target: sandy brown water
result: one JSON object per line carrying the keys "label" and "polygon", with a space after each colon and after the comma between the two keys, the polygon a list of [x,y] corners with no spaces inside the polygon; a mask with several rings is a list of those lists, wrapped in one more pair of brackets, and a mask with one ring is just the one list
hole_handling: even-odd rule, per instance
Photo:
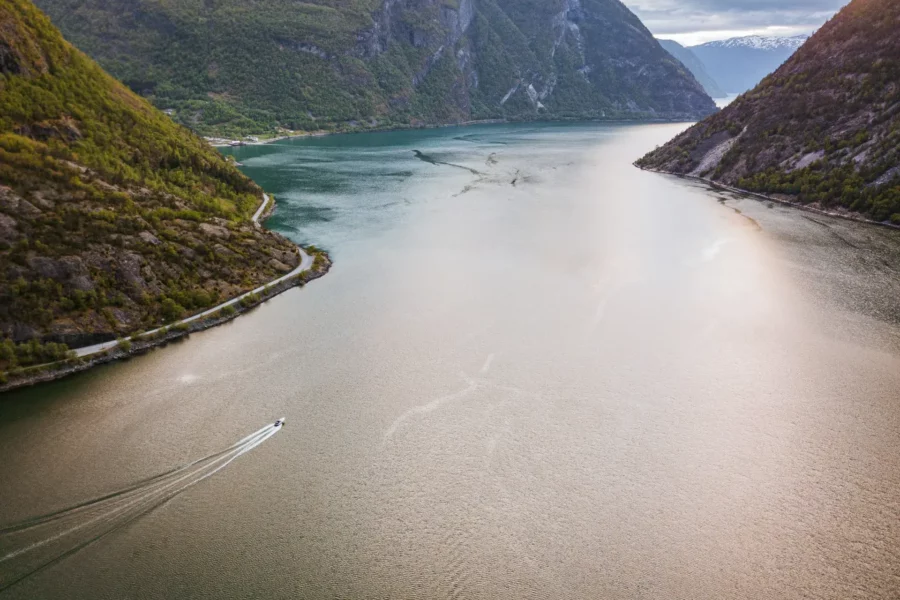
{"label": "sandy brown water", "polygon": [[[899,598],[900,591],[900,234],[744,199],[631,167],[631,162],[684,127],[678,125],[507,125],[296,140],[235,150],[247,173],[279,200],[269,225],[299,241],[327,247],[336,263],[329,276],[276,298],[232,323],[129,361],[0,398],[0,527],[75,504],[225,448],[280,416],[289,419],[284,430],[168,501],[5,590],[0,598],[741,598]],[[39,549],[49,558],[84,540],[93,524]],[[0,586],[41,563],[0,560]],[[0,556],[18,547],[0,538]]]}

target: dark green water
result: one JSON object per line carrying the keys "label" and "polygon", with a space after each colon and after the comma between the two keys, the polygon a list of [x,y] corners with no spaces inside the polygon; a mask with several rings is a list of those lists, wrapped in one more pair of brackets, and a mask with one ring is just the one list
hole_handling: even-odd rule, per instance
{"label": "dark green water", "polygon": [[0,411],[0,527],[79,503],[221,450],[282,415],[288,426],[208,477],[174,475],[15,536],[1,538],[0,586],[95,538],[1,593],[11,598],[898,598],[900,567],[900,236],[893,232],[726,196],[697,185],[635,169],[629,163],[683,126],[515,125],[327,137],[236,149],[245,171],[279,201],[268,227],[328,249],[336,263],[328,277],[280,296],[233,322],[142,357],[2,398]]}

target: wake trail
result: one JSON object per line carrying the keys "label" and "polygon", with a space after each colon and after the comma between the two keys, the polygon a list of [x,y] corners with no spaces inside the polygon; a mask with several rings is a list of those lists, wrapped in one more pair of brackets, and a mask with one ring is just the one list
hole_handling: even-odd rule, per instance
{"label": "wake trail", "polygon": [[[248,442],[243,446],[233,450],[224,456],[216,459],[211,464],[205,465],[194,471],[178,478],[159,488],[150,490],[127,503],[101,515],[55,535],[8,554],[0,558],[0,563],[52,542],[100,521],[109,520],[113,516],[120,513],[137,504],[158,495],[165,490],[170,489],[177,484],[202,472],[211,466],[227,458],[230,453],[235,454],[221,466],[191,483],[187,487],[204,479],[219,470],[250,449],[254,448],[278,431],[274,429],[259,440]],[[182,490],[177,490],[176,494]]]}
{"label": "wake trail", "polygon": [[64,518],[85,510],[104,502],[112,500],[146,488],[157,483],[166,478],[184,471],[192,467],[227,453],[258,437],[268,430],[272,429],[273,425],[267,425],[225,449],[208,455],[159,474],[140,480],[125,488],[41,516],[31,518],[15,524],[0,528],[0,536],[28,529]]}
{"label": "wake trail", "polygon": [[[0,564],[33,552],[40,548],[95,525],[101,526],[87,540],[77,541],[74,546],[67,548],[36,565],[32,564],[25,573],[7,582],[0,581],[0,592],[116,531],[167,502],[182,492],[219,472],[238,458],[254,449],[276,434],[281,428],[269,425],[247,436],[230,447],[154,477],[143,480],[143,486],[139,483],[129,487],[128,491],[136,492],[131,498],[121,498],[125,491],[109,494],[103,497],[112,500],[112,506],[107,507],[97,516],[50,536],[8,553],[0,558]],[[73,511],[81,511],[92,506],[90,501],[64,511],[57,511],[40,523],[35,524],[36,519],[5,528],[4,531],[25,530],[68,516]],[[101,501],[92,501],[95,506]],[[202,464],[196,469],[190,468]]]}

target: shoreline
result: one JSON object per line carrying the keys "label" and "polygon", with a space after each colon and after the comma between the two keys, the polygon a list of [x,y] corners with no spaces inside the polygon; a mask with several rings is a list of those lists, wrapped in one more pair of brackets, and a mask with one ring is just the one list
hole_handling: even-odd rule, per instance
{"label": "shoreline", "polygon": [[[218,148],[253,146],[263,145],[285,140],[298,138],[321,137],[336,135],[347,135],[437,129],[483,125],[524,123],[551,124],[569,123],[632,124],[687,123],[695,123],[697,118],[658,118],[594,118],[564,118],[520,120],[498,119],[489,119],[475,120],[453,123],[412,125],[395,125],[383,127],[368,127],[345,131],[334,131],[320,130],[313,132],[295,132],[261,140],[249,141],[212,136],[202,136],[204,140],[212,146]],[[246,137],[255,137],[253,133]]]}
{"label": "shoreline", "polygon": [[647,168],[639,166],[636,162],[632,165],[643,171],[656,173],[704,183],[713,188],[730,192],[762,201],[772,202],[789,207],[826,216],[832,217],[864,224],[878,226],[894,230],[900,230],[900,226],[889,222],[879,222],[848,212],[827,211],[816,207],[786,200],[732,186],[704,177],[668,171],[663,169]]}
{"label": "shoreline", "polygon": [[45,369],[53,365],[60,365],[54,370],[42,370],[30,376],[26,375],[19,379],[0,385],[0,393],[14,390],[61,379],[87,370],[97,366],[145,354],[156,347],[162,347],[196,333],[231,321],[276,296],[295,287],[302,287],[328,273],[333,263],[323,252],[325,259],[324,267],[317,271],[307,270],[294,277],[271,286],[266,286],[267,291],[257,294],[258,299],[245,305],[239,302],[234,307],[234,311],[229,314],[221,314],[221,309],[207,318],[196,319],[184,328],[178,328],[174,325],[162,328],[165,332],[162,336],[144,339],[150,332],[135,336],[138,339],[130,340],[130,347],[126,349],[122,348],[117,341],[112,342],[112,347],[89,355],[47,365],[39,365],[30,369]]}
{"label": "shoreline", "polygon": [[[61,379],[100,365],[146,353],[156,347],[164,346],[171,342],[230,321],[270,299],[294,287],[302,287],[328,273],[333,263],[327,253],[317,249],[309,255],[301,245],[296,246],[301,259],[299,265],[292,271],[273,280],[210,308],[167,325],[163,325],[154,329],[122,338],[69,350],[74,356],[61,361],[23,368],[19,375],[0,384],[0,393]],[[258,227],[262,227],[259,221],[274,212],[275,200],[263,192],[263,202],[250,220]]]}

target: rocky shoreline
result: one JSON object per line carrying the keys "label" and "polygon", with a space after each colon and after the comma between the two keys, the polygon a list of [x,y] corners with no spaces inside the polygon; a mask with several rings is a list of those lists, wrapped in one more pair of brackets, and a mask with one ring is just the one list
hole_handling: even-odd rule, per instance
{"label": "rocky shoreline", "polygon": [[728,185],[705,177],[640,166],[634,162],[634,166],[642,170],[681,178],[704,183],[716,189],[727,191],[759,200],[775,203],[801,210],[841,219],[898,230],[900,230],[900,226],[887,222],[874,221],[849,212],[828,211],[812,205],[807,205]]}
{"label": "rocky shoreline", "polygon": [[74,358],[58,363],[23,369],[22,374],[0,384],[0,393],[59,379],[87,370],[96,366],[128,358],[148,352],[152,349],[232,320],[275,296],[295,287],[302,287],[306,284],[327,274],[333,263],[325,252],[318,250],[318,255],[325,261],[318,266],[302,272],[287,280],[265,287],[263,291],[252,296],[250,301],[236,303],[205,318],[168,328],[160,335],[149,336],[145,338],[138,336],[123,346],[122,344],[109,350],[81,358]]}

